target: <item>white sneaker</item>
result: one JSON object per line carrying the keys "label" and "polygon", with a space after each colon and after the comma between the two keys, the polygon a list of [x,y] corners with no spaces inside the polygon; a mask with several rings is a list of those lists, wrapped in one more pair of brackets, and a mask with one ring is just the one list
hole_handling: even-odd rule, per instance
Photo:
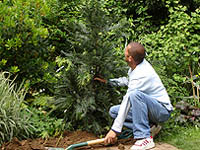
{"label": "white sneaker", "polygon": [[154,147],[155,147],[155,142],[154,144],[153,139],[151,136],[150,138],[146,138],[141,140],[137,140],[133,146],[132,145],[131,150],[145,150],[150,149]]}

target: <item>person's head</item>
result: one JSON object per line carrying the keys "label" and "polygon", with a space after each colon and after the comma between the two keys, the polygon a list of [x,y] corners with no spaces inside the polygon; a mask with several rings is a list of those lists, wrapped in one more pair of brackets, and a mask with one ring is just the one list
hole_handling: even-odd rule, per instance
{"label": "person's head", "polygon": [[134,42],[130,42],[132,43],[129,43],[125,50],[125,60],[132,69],[133,67],[133,69],[144,60],[145,54],[145,48],[140,43]]}

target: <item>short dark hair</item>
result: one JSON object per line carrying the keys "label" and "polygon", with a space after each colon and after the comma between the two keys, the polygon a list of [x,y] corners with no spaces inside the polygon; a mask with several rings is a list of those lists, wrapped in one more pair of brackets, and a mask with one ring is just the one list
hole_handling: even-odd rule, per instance
{"label": "short dark hair", "polygon": [[143,45],[137,42],[130,42],[128,45],[128,52],[130,56],[132,56],[136,64],[137,65],[141,63],[144,59],[146,55],[145,49]]}

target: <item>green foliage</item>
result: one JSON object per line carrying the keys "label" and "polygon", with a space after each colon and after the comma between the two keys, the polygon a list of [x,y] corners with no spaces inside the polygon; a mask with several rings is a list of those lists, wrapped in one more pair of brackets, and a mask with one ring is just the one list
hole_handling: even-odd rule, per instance
{"label": "green foliage", "polygon": [[[64,117],[66,122],[66,127],[69,129],[75,129],[80,128],[89,130],[95,133],[99,133],[103,131],[105,126],[111,123],[111,119],[108,114],[109,107],[114,104],[118,104],[121,97],[118,93],[109,87],[106,86],[93,80],[96,77],[112,78],[116,76],[124,74],[127,70],[125,67],[125,63],[121,57],[123,53],[125,38],[129,38],[128,29],[128,22],[125,18],[121,18],[116,14],[110,14],[106,7],[109,7],[109,4],[103,1],[87,1],[87,4],[83,3],[78,8],[82,18],[78,20],[69,20],[67,19],[61,20],[68,34],[65,40],[69,42],[71,47],[63,47],[62,54],[56,61],[59,67],[65,66],[61,71],[57,73],[58,83],[55,92],[55,99],[53,103],[55,106],[54,112],[57,116]],[[116,9],[112,9],[113,12]]]}
{"label": "green foliage", "polygon": [[[139,41],[144,44],[147,50],[149,60],[159,74],[168,91],[174,105],[181,99],[185,98],[191,105],[200,106],[199,100],[200,72],[200,56],[199,37],[200,20],[199,12],[200,0],[155,0],[145,0],[147,1],[136,0],[132,1],[126,0],[117,1],[113,0],[50,0],[46,1],[42,0],[5,0],[0,2],[0,70],[10,71],[17,76],[16,80],[19,84],[22,80],[26,80],[25,86],[30,87],[29,92],[32,96],[36,96],[32,103],[30,102],[27,107],[31,106],[31,112],[22,112],[31,117],[32,125],[36,127],[35,134],[38,136],[47,137],[59,133],[62,128],[62,120],[68,129],[86,129],[98,133],[104,131],[112,121],[108,114],[109,107],[114,104],[119,104],[122,96],[123,89],[114,89],[98,82],[93,80],[96,77],[111,78],[125,75],[127,71],[126,65],[123,59],[125,43],[127,43],[131,40],[135,41]],[[56,95],[53,101],[53,105],[49,106],[47,102],[48,98],[45,96],[37,96],[44,92]],[[52,117],[47,112],[53,107],[53,113],[57,118]]]}
{"label": "green foliage", "polygon": [[26,114],[30,119],[29,121],[34,128],[33,133],[32,135],[36,138],[37,137],[48,138],[52,136],[58,136],[62,134],[62,132],[64,129],[63,119],[60,119],[56,118],[54,114],[50,115],[50,111],[53,107],[53,106],[48,104],[48,101],[50,101],[54,98],[53,97],[42,94],[39,91],[38,93],[34,93],[33,98],[30,98],[26,100],[27,104],[26,107],[27,107],[29,111],[26,112]]}
{"label": "green foliage", "polygon": [[30,111],[26,114],[30,117],[30,121],[32,125],[35,129],[33,134],[35,138],[36,137],[48,138],[52,136],[59,136],[62,132],[64,128],[63,123],[63,119],[58,119],[55,117],[49,116],[49,115],[45,109],[45,107],[35,107],[34,104],[31,108],[30,106],[29,109]]}
{"label": "green foliage", "polygon": [[[198,74],[199,66],[199,54],[200,50],[199,43],[200,37],[198,33],[199,32],[200,22],[199,9],[197,9],[189,15],[186,12],[187,8],[179,4],[175,7],[171,7],[169,1],[167,5],[170,13],[168,22],[166,25],[162,25],[158,31],[151,34],[149,34],[142,38],[141,42],[142,41],[147,49],[148,57],[151,61],[156,67],[162,78],[171,96],[172,100],[186,96],[191,95],[192,91],[191,84],[186,83],[186,79],[191,77],[191,75]],[[190,102],[193,103],[193,101]]]}
{"label": "green foliage", "polygon": [[38,89],[45,86],[41,85],[49,74],[45,74],[49,67],[53,65],[50,61],[52,56],[50,54],[54,51],[53,47],[49,46],[48,41],[48,37],[49,33],[47,28],[43,26],[42,18],[46,16],[50,10],[49,8],[43,0],[15,0],[9,1],[11,0],[0,1],[0,70],[8,71],[16,75],[17,73],[17,81],[21,81],[25,79],[30,81],[30,86],[33,87],[37,85]]}
{"label": "green foliage", "polygon": [[2,144],[2,142],[10,141],[13,137],[16,137],[20,139],[30,137],[33,132],[34,129],[32,125],[30,124],[29,119],[25,114],[24,116],[25,109],[23,108],[23,104],[25,93],[26,95],[26,90],[22,88],[22,86],[21,85],[18,89],[14,83],[14,80],[9,80],[10,75],[9,73],[3,72],[4,73],[0,73],[0,144]]}
{"label": "green foliage", "polygon": [[[188,9],[187,13],[190,13],[200,7],[200,1],[198,0],[157,0],[131,0],[133,1],[127,0],[122,0],[121,6],[126,9],[126,11],[125,13],[127,17],[132,17],[134,20],[141,17],[142,18],[146,20],[144,21],[150,21],[153,26],[159,26],[167,23],[168,21],[169,10],[167,6],[166,8],[166,3],[169,2],[170,2],[170,6],[172,7],[176,6],[177,3],[179,3],[183,6],[186,6]],[[151,18],[150,19],[146,19],[145,16],[151,16]],[[139,22],[142,23],[144,22]]]}

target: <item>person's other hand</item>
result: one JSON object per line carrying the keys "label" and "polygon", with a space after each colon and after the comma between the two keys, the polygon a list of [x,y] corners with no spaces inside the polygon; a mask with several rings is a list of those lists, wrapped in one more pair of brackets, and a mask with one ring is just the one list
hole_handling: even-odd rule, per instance
{"label": "person's other hand", "polygon": [[93,79],[99,81],[103,83],[107,83],[107,80],[97,77],[96,77]]}
{"label": "person's other hand", "polygon": [[110,144],[114,144],[117,140],[117,135],[114,131],[110,130],[107,134],[105,138],[104,143],[106,145]]}

